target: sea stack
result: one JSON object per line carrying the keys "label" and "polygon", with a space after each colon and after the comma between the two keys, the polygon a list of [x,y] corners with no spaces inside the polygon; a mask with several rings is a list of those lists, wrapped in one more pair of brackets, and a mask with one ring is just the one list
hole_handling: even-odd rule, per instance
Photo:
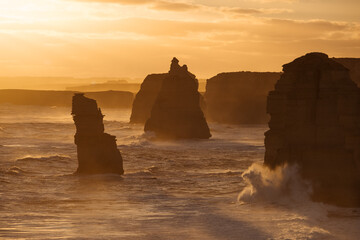
{"label": "sea stack", "polygon": [[158,138],[183,139],[207,139],[211,137],[210,131],[203,113],[200,107],[200,94],[198,91],[198,81],[193,74],[189,72],[186,65],[180,67],[178,59],[173,58],[169,72],[163,82],[160,90],[151,111],[151,116],[146,122],[144,130],[155,132]]}
{"label": "sea stack", "polygon": [[322,53],[309,53],[283,66],[283,74],[275,86],[275,90],[270,92],[268,97],[267,110],[271,117],[269,124],[270,130],[265,133],[265,164],[271,168],[287,164],[299,164],[301,175],[312,184],[314,200],[346,207],[360,207],[360,91],[351,79],[347,68]]}
{"label": "sea stack", "polygon": [[221,73],[207,80],[205,98],[207,108],[205,113],[208,121],[213,121],[221,123],[234,124],[266,124],[269,120],[268,116],[266,113],[266,100],[269,91],[273,90],[275,82],[280,78],[281,72],[228,72],[226,73]]}
{"label": "sea stack", "polygon": [[76,126],[75,143],[77,145],[78,163],[78,168],[76,173],[83,174],[102,174],[107,173],[122,174],[124,173],[122,156],[117,148],[116,141],[116,137],[106,133],[104,133],[103,115],[95,100],[85,97],[83,93],[78,93],[73,96],[72,103],[72,114]]}
{"label": "sea stack", "polygon": [[161,74],[151,74],[146,77],[141,85],[141,87],[134,100],[130,119],[130,123],[137,123],[144,124],[149,119],[151,114],[151,110],[161,88],[163,81],[167,75],[167,73],[163,73]]}

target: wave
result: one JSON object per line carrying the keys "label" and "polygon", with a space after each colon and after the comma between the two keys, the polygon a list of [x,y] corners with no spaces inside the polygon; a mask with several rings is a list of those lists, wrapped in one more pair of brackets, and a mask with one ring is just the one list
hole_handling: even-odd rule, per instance
{"label": "wave", "polygon": [[56,155],[52,156],[42,157],[24,157],[26,158],[17,159],[16,162],[24,163],[39,162],[51,162],[64,163],[68,163],[72,161],[70,157],[66,156]]}
{"label": "wave", "polygon": [[272,170],[261,164],[255,163],[241,175],[247,185],[239,195],[238,197],[238,201],[243,203],[264,202],[270,202],[283,203],[291,201],[292,202],[309,202],[312,191],[310,184],[301,178],[297,165],[285,165]]}
{"label": "wave", "polygon": [[28,173],[28,172],[19,167],[15,166],[14,166],[10,168],[5,171],[5,174],[14,175],[22,175],[26,173]]}

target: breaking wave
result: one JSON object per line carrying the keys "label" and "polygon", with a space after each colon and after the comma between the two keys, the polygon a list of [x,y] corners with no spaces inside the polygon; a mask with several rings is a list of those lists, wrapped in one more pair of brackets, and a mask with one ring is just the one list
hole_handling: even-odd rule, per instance
{"label": "breaking wave", "polygon": [[299,174],[298,167],[297,165],[284,165],[273,170],[259,163],[254,163],[250,168],[243,173],[242,176],[247,186],[240,193],[238,197],[238,201],[243,203],[264,202],[268,202],[285,203],[289,201],[294,202],[300,202],[309,201],[312,190],[310,184],[301,178]]}

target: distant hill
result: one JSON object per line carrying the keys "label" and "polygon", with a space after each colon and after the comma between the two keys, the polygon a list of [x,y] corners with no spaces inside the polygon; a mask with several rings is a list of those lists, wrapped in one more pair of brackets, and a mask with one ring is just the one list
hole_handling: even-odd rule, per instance
{"label": "distant hill", "polygon": [[[9,89],[7,90],[0,90],[0,104],[28,105],[46,106],[71,107],[72,102],[72,98],[75,92],[76,91],[61,91],[39,90],[29,90]],[[134,94],[130,92],[120,91],[105,91],[103,92],[88,92],[84,94],[89,97],[95,99],[98,103],[100,107],[105,108],[131,108],[134,96]]]}
{"label": "distant hill", "polygon": [[[32,77],[28,76],[10,77],[6,77],[2,76],[4,77],[0,77],[0,89],[21,89],[44,90],[66,90],[66,88],[71,88],[80,86],[84,86],[100,84],[106,83],[113,84],[133,84],[140,83],[142,79],[118,78],[114,78],[102,77],[100,78],[96,77],[86,78],[64,77]],[[92,89],[91,91],[119,90],[117,89],[105,89],[101,90]],[[73,90],[72,88],[67,90]],[[82,92],[83,90],[78,89]]]}
{"label": "distant hill", "polygon": [[133,93],[137,93],[140,89],[140,87],[141,83],[130,83],[125,80],[111,80],[113,81],[109,81],[102,83],[96,83],[83,85],[67,87],[66,90],[79,91],[84,91],[88,92],[93,91],[107,91],[111,90],[118,91],[128,91]]}

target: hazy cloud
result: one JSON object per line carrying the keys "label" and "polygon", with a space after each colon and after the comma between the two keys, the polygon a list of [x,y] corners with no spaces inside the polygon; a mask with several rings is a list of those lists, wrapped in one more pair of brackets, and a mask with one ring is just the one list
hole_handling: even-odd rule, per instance
{"label": "hazy cloud", "polygon": [[244,8],[232,7],[233,8],[228,7],[226,8],[221,8],[221,11],[225,13],[231,14],[235,16],[249,15],[266,14],[273,14],[290,13],[294,11],[290,9],[253,9],[249,8],[249,9]]}
{"label": "hazy cloud", "polygon": [[196,9],[200,8],[200,6],[199,5],[184,3],[178,2],[160,1],[155,1],[151,8],[154,9],[158,10],[177,11],[184,11]]}
{"label": "hazy cloud", "polygon": [[156,0],[74,0],[72,1],[85,2],[89,2],[106,3],[111,3],[118,4],[131,5],[148,4],[150,4],[156,2]]}
{"label": "hazy cloud", "polygon": [[199,5],[188,3],[183,2],[179,2],[160,0],[73,0],[76,1],[87,2],[108,3],[116,4],[129,5],[147,5],[152,9],[170,11],[186,11],[196,9],[200,7]]}

